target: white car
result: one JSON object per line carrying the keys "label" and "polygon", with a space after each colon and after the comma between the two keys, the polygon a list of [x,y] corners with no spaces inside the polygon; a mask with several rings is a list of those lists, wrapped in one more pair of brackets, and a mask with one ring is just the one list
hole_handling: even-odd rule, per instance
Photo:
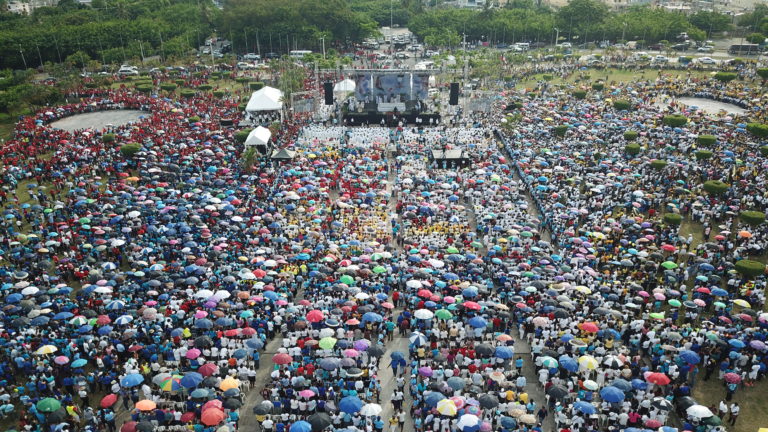
{"label": "white car", "polygon": [[709,57],[700,57],[699,59],[698,57],[698,62],[702,64],[708,64],[712,65],[718,63],[713,58]]}
{"label": "white car", "polygon": [[395,58],[400,59],[406,59],[410,58],[410,55],[408,53],[404,52],[398,52],[395,54]]}
{"label": "white car", "polygon": [[572,48],[572,43],[568,42],[564,42],[559,45],[563,48]]}
{"label": "white car", "polygon": [[237,64],[237,68],[242,69],[254,69],[255,67],[252,63],[244,62],[238,62]]}
{"label": "white car", "polygon": [[430,57],[437,56],[440,54],[439,51],[433,50],[427,50],[425,53],[425,57]]}
{"label": "white car", "polygon": [[261,59],[262,58],[258,55],[254,53],[248,53],[244,55],[243,54],[243,59],[247,61],[257,61]]}
{"label": "white car", "polygon": [[707,46],[702,46],[698,48],[697,49],[698,52],[709,53],[713,52],[714,51],[714,47],[710,45],[705,45]]}
{"label": "white car", "polygon": [[139,72],[137,68],[132,66],[124,65],[122,65],[118,72],[119,75],[125,75],[138,76]]}
{"label": "white car", "polygon": [[415,44],[407,48],[411,51],[416,52],[422,49],[422,46],[418,44]]}
{"label": "white car", "polygon": [[653,62],[656,63],[668,63],[669,61],[669,60],[666,56],[660,55],[658,55],[653,58]]}

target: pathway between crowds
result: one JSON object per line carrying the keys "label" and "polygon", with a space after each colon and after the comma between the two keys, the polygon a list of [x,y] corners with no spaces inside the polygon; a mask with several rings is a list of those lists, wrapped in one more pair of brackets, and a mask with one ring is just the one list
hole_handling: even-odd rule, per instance
{"label": "pathway between crowds", "polygon": [[[245,393],[239,428],[245,431],[260,431],[261,427],[252,410],[263,400],[261,393],[264,387],[270,384],[270,373],[275,369],[272,357],[282,345],[283,337],[278,336],[266,346],[261,355],[260,367],[257,372],[256,386]],[[379,400],[383,410],[380,416],[388,431],[388,419],[396,414],[391,398],[396,388],[396,380],[390,367],[390,354],[395,351],[408,352],[408,336],[398,336],[396,331],[394,339],[386,343],[386,351],[379,363],[379,377],[382,387]],[[510,334],[515,338],[515,353],[523,356],[525,361],[523,371],[527,381],[526,391],[531,399],[536,402],[537,409],[546,403],[544,391],[538,383],[537,376],[537,371],[530,355],[531,349],[527,341],[520,339],[515,325]],[[395,209],[397,192],[396,179],[397,175],[395,155],[388,151],[388,180],[387,191],[390,198],[389,210],[392,215]],[[406,413],[406,421],[402,431],[413,431],[414,427],[410,411],[412,399],[408,390],[406,381],[404,409]],[[551,412],[545,420],[543,426],[543,431],[554,431],[554,417]],[[474,230],[477,226],[476,215],[469,204],[467,209],[471,225]],[[525,194],[531,212],[537,213],[530,196]],[[398,308],[393,311],[396,318],[402,312],[403,308]],[[399,245],[394,240],[391,244],[392,249],[400,249]],[[515,174],[515,180],[522,182],[520,178]],[[295,300],[299,300],[302,295],[301,291]],[[406,378],[410,375],[407,371]]]}

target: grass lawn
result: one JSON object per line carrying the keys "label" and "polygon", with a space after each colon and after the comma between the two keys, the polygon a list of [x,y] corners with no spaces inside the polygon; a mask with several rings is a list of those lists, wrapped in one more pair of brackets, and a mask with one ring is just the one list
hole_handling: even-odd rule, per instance
{"label": "grass lawn", "polygon": [[[690,71],[672,70],[656,70],[652,69],[638,70],[632,70],[608,68],[606,69],[590,69],[571,74],[568,78],[564,79],[554,74],[550,83],[554,85],[563,84],[576,84],[576,80],[583,75],[588,75],[590,79],[582,82],[584,84],[602,80],[609,84],[612,82],[621,83],[642,80],[656,79],[660,73],[673,77],[686,77],[689,73],[694,77],[702,77],[709,76],[712,72],[694,70]],[[543,81],[543,77],[548,74],[541,73],[533,75],[518,83],[516,87],[523,88],[534,88],[538,82]]]}
{"label": "grass lawn", "polygon": [[[742,409],[735,425],[726,427],[729,432],[755,432],[761,427],[768,427],[768,397],[764,388],[766,384],[764,380],[753,387],[739,387],[730,403],[737,402]],[[705,406],[718,405],[720,401],[725,399],[726,391],[722,380],[717,379],[717,372],[713,373],[709,381],[703,381],[704,374],[702,371],[697,377],[697,382],[692,394],[697,402]]]}

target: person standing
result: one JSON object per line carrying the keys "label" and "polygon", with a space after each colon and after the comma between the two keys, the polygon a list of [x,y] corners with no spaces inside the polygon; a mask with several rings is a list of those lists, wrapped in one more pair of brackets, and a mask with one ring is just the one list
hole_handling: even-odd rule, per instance
{"label": "person standing", "polygon": [[718,415],[721,419],[725,419],[729,411],[728,408],[726,401],[722,400],[721,400],[718,407]]}
{"label": "person standing", "polygon": [[734,402],[730,407],[730,415],[729,422],[730,420],[730,425],[734,426],[737,419],[740,412],[740,408],[738,403]]}
{"label": "person standing", "polygon": [[389,422],[390,428],[390,432],[397,432],[398,430],[398,424],[399,422],[397,416],[394,414],[390,417]]}

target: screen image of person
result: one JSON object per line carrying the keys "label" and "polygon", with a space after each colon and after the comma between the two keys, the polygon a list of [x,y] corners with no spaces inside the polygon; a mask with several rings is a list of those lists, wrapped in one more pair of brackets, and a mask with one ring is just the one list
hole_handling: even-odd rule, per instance
{"label": "screen image of person", "polygon": [[362,74],[356,76],[355,81],[356,86],[355,89],[355,96],[357,100],[365,102],[370,102],[371,100],[370,75]]}

